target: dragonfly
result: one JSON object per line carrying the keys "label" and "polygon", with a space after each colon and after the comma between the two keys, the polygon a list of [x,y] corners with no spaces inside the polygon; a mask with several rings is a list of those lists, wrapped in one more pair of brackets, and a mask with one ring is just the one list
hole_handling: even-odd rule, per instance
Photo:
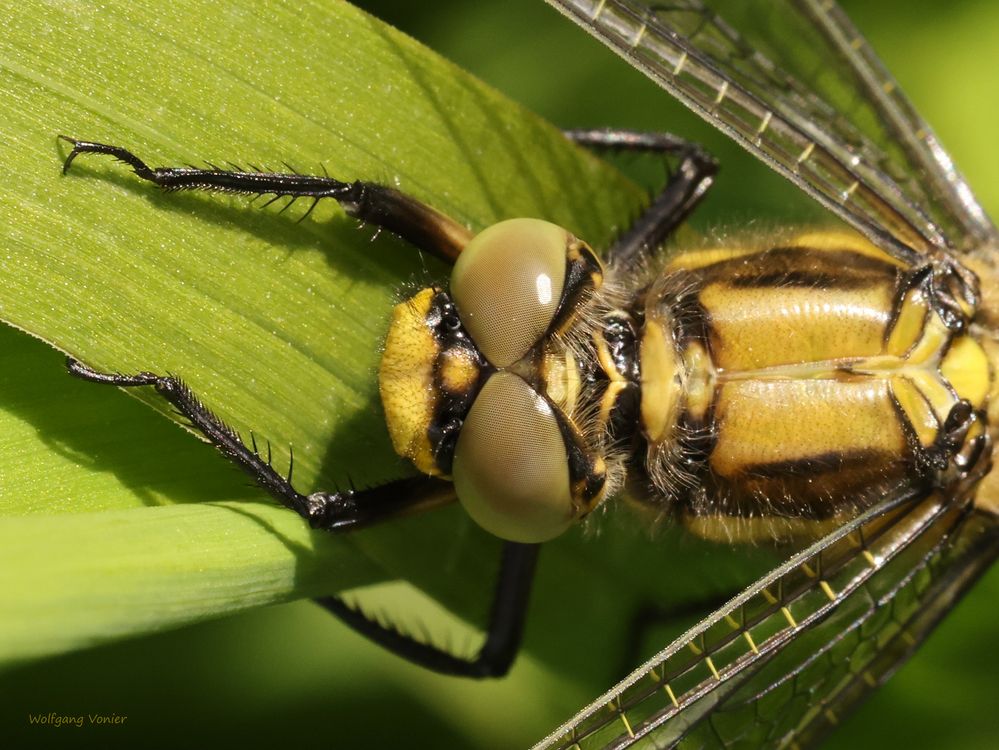
{"label": "dragonfly", "polygon": [[[999,528],[995,490],[988,479],[968,492],[935,493],[923,498],[890,497],[798,553],[679,637],[537,744],[536,748],[654,747],[659,748],[807,747],[822,741],[848,711],[882,683],[911,655],[949,609],[999,555]],[[629,0],[546,0],[695,112],[877,245],[898,257],[952,257],[973,266],[988,285],[996,267],[997,231],[928,125],[922,120],[849,18],[830,0],[778,0],[746,2],[683,0],[653,5]]]}
{"label": "dragonfly", "polygon": [[[715,82],[714,90],[690,86],[690,101],[856,229],[839,254],[907,283],[891,311],[901,330],[921,335],[928,319],[938,328],[930,386],[947,405],[938,425],[920,404],[917,391],[896,399],[905,448],[919,465],[920,482],[898,481],[898,487],[792,559],[708,619],[636,676],[647,682],[633,691],[631,678],[598,704],[605,715],[572,721],[550,741],[564,746],[623,745],[647,739],[670,744],[669,736],[723,746],[809,742],[923,637],[946,607],[995,556],[995,510],[987,505],[988,436],[980,413],[987,401],[990,298],[979,299],[976,273],[988,281],[994,230],[951,167],[940,181],[906,179],[910,150],[929,147],[929,135],[891,154],[883,138],[844,123],[826,131],[810,125],[837,111],[746,45],[720,17],[697,4],[658,9],[602,5],[583,18],[586,27],[634,31],[623,50],[655,49],[657,57],[671,62],[673,79],[692,72],[692,84]],[[382,392],[394,445],[428,476],[365,490],[302,495],[258,453],[255,444],[247,445],[175,378],[143,371],[132,375],[101,372],[70,359],[70,372],[88,381],[130,388],[154,388],[212,442],[282,502],[320,528],[335,532],[455,499],[444,482],[451,467],[460,499],[483,501],[471,515],[507,541],[528,547],[555,535],[623,484],[623,460],[611,466],[591,444],[605,431],[614,435],[619,396],[635,385],[637,349],[656,372],[671,366],[666,323],[646,320],[640,348],[633,320],[594,291],[604,282],[603,265],[591,248],[557,229],[522,222],[476,235],[386,185],[340,182],[331,177],[216,168],[150,167],[124,147],[64,138],[72,146],[64,170],[82,153],[114,155],[140,178],[169,189],[208,189],[336,199],[352,214],[378,224],[456,264],[450,292],[431,286],[398,308],[382,362]],[[542,511],[545,529],[497,521],[492,502],[507,489],[491,453],[489,422],[508,418],[511,413],[542,430],[562,480],[529,485],[526,494],[551,494],[558,504]],[[454,658],[359,616],[332,598],[322,602],[331,612],[412,661],[449,673],[483,676],[505,671],[516,648],[534,551],[523,546],[512,551],[512,586],[515,616],[498,617],[502,647],[472,660]],[[521,266],[491,255],[495,233],[545,237],[544,285],[537,285],[537,329],[512,338],[510,327],[473,324],[490,316],[478,298],[497,275]],[[792,259],[772,276],[772,288],[870,281],[869,269],[849,278],[829,266],[837,256],[801,239],[769,257]],[[695,161],[693,179],[679,174],[680,217],[711,177],[696,150],[667,139],[657,142]],[[574,415],[594,423],[581,430],[570,417],[577,396],[570,353],[583,354],[578,373],[610,396]],[[708,74],[693,42],[716,33],[721,63],[731,66],[731,75]],[[788,462],[779,473],[790,482],[831,475],[833,462]],[[673,403],[641,403],[644,429],[668,433]],[[695,255],[681,256],[680,274],[701,268],[700,290],[724,262]],[[762,287],[761,277],[744,278],[729,264],[719,278],[734,287]],[[426,384],[407,382],[414,372],[440,379],[450,401],[438,401]],[[679,11],[694,12],[697,23],[671,36],[665,23]],[[650,242],[628,240],[609,259],[646,255]],[[758,101],[773,88],[791,103],[787,110]],[[651,43],[660,37],[682,47],[674,59]],[[608,145],[599,135],[577,132],[570,137],[587,145]],[[866,454],[852,458],[862,470],[887,468]],[[976,377],[967,379],[953,362],[970,362]],[[574,316],[582,309],[592,312],[579,333]],[[872,375],[843,367],[840,380]],[[850,654],[850,670],[828,676]],[[903,110],[893,130],[913,125]],[[408,408],[421,399],[432,401],[414,412]],[[620,401],[633,418],[637,403]],[[904,99],[888,96],[893,113]],[[785,710],[790,696],[803,711]],[[625,731],[619,742],[603,733]],[[458,435],[452,419],[467,421]],[[610,23],[614,7],[624,20]],[[499,297],[522,291],[511,285]],[[437,333],[426,341],[431,319]],[[404,337],[423,336],[415,347]],[[551,281],[565,271],[554,292]]]}

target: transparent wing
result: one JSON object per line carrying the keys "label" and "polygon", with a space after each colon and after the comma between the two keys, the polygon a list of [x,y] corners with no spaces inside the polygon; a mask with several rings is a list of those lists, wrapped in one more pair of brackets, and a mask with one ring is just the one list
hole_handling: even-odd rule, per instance
{"label": "transparent wing", "polygon": [[919,644],[954,601],[999,555],[999,521],[993,516],[971,509],[970,504],[934,495],[922,501],[888,500],[800,553],[693,628],[536,746],[536,750],[644,747],[669,748],[804,747],[816,743],[859,698],[882,683]]}
{"label": "transparent wing", "polygon": [[547,0],[691,108],[878,244],[905,259],[944,248],[960,252],[995,243],[996,230],[928,126],[920,118],[864,40],[837,6],[828,0],[686,0],[650,5],[632,0]]}

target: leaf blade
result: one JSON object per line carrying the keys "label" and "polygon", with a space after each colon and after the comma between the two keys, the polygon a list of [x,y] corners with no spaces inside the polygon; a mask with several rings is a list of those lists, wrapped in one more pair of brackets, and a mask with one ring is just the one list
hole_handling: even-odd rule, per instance
{"label": "leaf blade", "polygon": [[[2,190],[0,318],[101,369],[178,373],[234,427],[274,446],[276,466],[295,448],[297,484],[306,491],[352,479],[364,485],[408,471],[391,451],[377,404],[375,378],[380,340],[400,282],[443,272],[389,237],[372,241],[334,207],[324,206],[298,227],[292,217],[248,209],[241,198],[157,194],[119,165],[80,158],[67,178],[60,175],[55,132],[124,144],[152,163],[178,163],[201,155],[216,160],[248,153],[271,166],[286,160],[300,170],[327,164],[332,174],[387,180],[478,228],[506,215],[547,215],[591,236],[610,236],[613,213],[642,199],[608,169],[564,143],[558,133],[413,42],[344,4],[299,7],[278,1],[235,10],[192,1],[164,7],[152,4],[9,7],[10,28],[0,46],[2,96],[16,104],[0,159],[19,178]],[[151,505],[167,498],[253,500],[274,529],[266,576],[241,554],[250,541],[236,524],[222,536],[238,565],[222,566],[234,582],[252,586],[260,578],[286,582],[257,588],[257,603],[316,593],[298,560],[283,553],[283,537],[302,533],[302,521],[242,484],[219,459],[213,462],[226,481],[207,493],[200,484],[209,467],[185,454],[172,468],[176,483],[166,492],[142,479],[137,454],[118,462],[114,445],[103,446],[107,485],[65,484],[60,491],[91,517],[58,519],[83,536],[127,569],[131,544],[164,545],[141,514],[170,515]],[[431,589],[439,575],[441,555],[424,554],[413,564],[412,523],[343,540],[312,539],[315,563],[346,571],[342,585],[402,574]],[[44,617],[66,631],[63,637],[36,628],[37,644],[22,644],[26,655],[87,644],[104,635],[145,632],[156,624],[136,609],[131,624],[83,617],[70,589],[90,591],[92,568],[70,565],[68,578],[43,565],[49,584],[9,578],[8,597],[64,603]],[[440,552],[440,534],[451,565],[466,572],[460,585],[436,583],[451,605],[468,609],[492,550],[456,513],[426,523],[430,541],[415,546]],[[3,483],[2,513],[9,518],[59,507],[45,483]],[[96,394],[94,386],[66,382],[52,399],[93,398],[97,409],[109,410],[94,429],[108,439],[120,428],[122,394]],[[69,532],[45,537],[43,521],[12,519],[11,535],[30,534],[40,559],[58,560]],[[50,472],[51,449],[42,433],[37,444],[4,453],[41,478]],[[566,199],[608,182],[621,185],[619,205],[591,197],[572,210]],[[160,434],[147,450],[177,453],[179,440]],[[160,595],[182,599],[191,578],[180,575]],[[234,595],[213,600],[215,615],[246,606]],[[116,508],[130,513],[117,538],[106,530]],[[41,611],[25,605],[18,633]],[[132,393],[165,412],[153,393]],[[188,619],[201,619],[209,610],[190,605]],[[205,522],[217,531],[225,526],[225,514]],[[197,557],[196,547],[184,547],[178,558]],[[134,442],[142,431],[127,429],[121,438]],[[33,414],[51,431],[55,418]],[[136,603],[122,596],[119,616]],[[185,621],[174,613],[156,627]]]}

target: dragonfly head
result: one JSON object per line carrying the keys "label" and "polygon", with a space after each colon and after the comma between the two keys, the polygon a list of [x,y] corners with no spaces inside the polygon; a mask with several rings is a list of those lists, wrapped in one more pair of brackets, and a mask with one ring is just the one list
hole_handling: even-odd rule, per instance
{"label": "dragonfly head", "polygon": [[380,368],[380,390],[394,449],[424,473],[452,478],[459,501],[476,522],[500,538],[521,542],[541,542],[561,534],[603,497],[604,479],[599,459],[589,459],[578,430],[563,408],[551,398],[547,384],[552,340],[564,337],[592,292],[602,281],[603,268],[591,249],[562,227],[536,219],[513,219],[489,226],[466,245],[454,266],[448,289],[427,288],[395,307]]}

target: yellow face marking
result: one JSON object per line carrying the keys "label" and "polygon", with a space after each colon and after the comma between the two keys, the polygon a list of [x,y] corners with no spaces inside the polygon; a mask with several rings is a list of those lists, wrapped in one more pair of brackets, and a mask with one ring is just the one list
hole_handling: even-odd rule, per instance
{"label": "yellow face marking", "polygon": [[573,413],[580,393],[581,385],[579,370],[574,355],[567,349],[562,352],[546,352],[542,362],[542,374],[546,396],[568,416]]}
{"label": "yellow face marking", "polygon": [[444,390],[452,394],[466,394],[474,387],[478,380],[480,370],[473,354],[465,349],[453,349],[445,352],[441,358],[439,372],[440,384]]}
{"label": "yellow face marking", "polygon": [[624,378],[617,370],[611,353],[601,332],[597,330],[593,334],[592,339],[596,352],[598,362],[605,375],[613,382],[624,382]]}
{"label": "yellow face marking", "polygon": [[600,423],[605,424],[609,421],[611,413],[618,400],[620,393],[628,388],[629,384],[622,380],[620,381],[612,381],[605,391],[600,403]]}
{"label": "yellow face marking", "polygon": [[434,386],[434,366],[439,353],[439,346],[425,321],[436,291],[428,288],[394,308],[379,372],[379,386],[389,432],[394,448],[399,455],[409,459],[421,472],[432,475],[442,475],[434,460],[427,430],[432,420],[436,401]]}
{"label": "yellow face marking", "polygon": [[571,262],[586,262],[594,266],[594,270],[590,273],[590,278],[594,289],[598,289],[603,285],[604,273],[603,265],[598,257],[586,243],[573,237],[567,244],[566,253],[567,259]]}
{"label": "yellow face marking", "polygon": [[591,512],[602,503],[606,496],[607,491],[606,478],[606,462],[601,455],[591,457],[592,464],[588,473],[590,481],[598,480],[602,483],[599,490],[591,497],[587,498],[587,478],[585,477],[576,482],[572,483],[571,490],[574,507],[574,514],[577,519]]}

